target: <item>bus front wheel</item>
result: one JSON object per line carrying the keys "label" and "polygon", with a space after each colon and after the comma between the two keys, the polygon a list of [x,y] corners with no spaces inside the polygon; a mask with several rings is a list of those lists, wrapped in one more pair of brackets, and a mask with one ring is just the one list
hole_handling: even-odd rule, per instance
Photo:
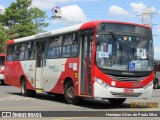
{"label": "bus front wheel", "polygon": [[36,94],[37,93],[33,90],[31,90],[27,89],[27,87],[26,80],[24,78],[21,82],[21,94],[24,96],[35,96]]}
{"label": "bus front wheel", "polygon": [[126,99],[127,98],[111,98],[107,100],[112,104],[118,105],[124,103]]}
{"label": "bus front wheel", "polygon": [[155,83],[153,85],[153,89],[157,89],[158,87],[158,79],[155,79],[153,83]]}
{"label": "bus front wheel", "polygon": [[65,84],[64,93],[64,98],[66,102],[66,103],[71,104],[78,104],[79,102],[79,98],[75,96],[75,92],[74,85],[72,81],[70,81]]}

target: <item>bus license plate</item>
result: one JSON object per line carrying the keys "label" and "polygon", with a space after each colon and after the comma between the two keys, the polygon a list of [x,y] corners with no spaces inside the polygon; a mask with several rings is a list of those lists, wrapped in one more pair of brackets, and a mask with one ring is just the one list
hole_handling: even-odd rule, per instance
{"label": "bus license plate", "polygon": [[134,92],[134,90],[132,89],[124,89],[124,93],[127,94],[133,94]]}

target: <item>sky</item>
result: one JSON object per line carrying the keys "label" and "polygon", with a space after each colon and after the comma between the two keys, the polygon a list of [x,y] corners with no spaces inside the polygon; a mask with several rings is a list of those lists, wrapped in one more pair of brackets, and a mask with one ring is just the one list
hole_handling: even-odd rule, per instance
{"label": "sky", "polygon": [[[152,24],[154,24],[152,28],[153,30],[154,49],[154,53],[155,59],[160,59],[160,6],[160,0],[32,0],[32,7],[37,7],[41,9],[46,12],[47,16],[47,20],[46,20],[49,24],[49,26],[44,30],[48,31],[57,29],[73,25],[95,20],[116,20],[121,21],[138,23],[142,24],[142,17],[138,15],[140,15],[148,10],[149,10],[153,13],[154,13],[152,17]],[[51,9],[57,6],[60,8],[62,18],[64,19],[58,20],[51,19],[51,16],[53,16]],[[1,15],[3,12],[2,8],[3,9],[7,8],[11,3],[17,1],[15,0],[0,0],[0,5]]]}

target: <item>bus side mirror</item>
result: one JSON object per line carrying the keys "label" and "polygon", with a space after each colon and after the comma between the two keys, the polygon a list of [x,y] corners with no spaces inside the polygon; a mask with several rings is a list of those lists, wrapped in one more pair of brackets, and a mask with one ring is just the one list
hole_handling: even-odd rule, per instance
{"label": "bus side mirror", "polygon": [[98,45],[100,44],[99,40],[99,36],[97,35],[95,35],[95,44]]}

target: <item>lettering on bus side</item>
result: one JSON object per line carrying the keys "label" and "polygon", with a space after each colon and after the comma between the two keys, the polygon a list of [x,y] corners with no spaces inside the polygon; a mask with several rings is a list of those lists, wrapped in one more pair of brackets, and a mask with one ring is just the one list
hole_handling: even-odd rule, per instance
{"label": "lettering on bus side", "polygon": [[32,65],[29,66],[31,67],[27,70],[29,71],[33,71]]}
{"label": "lettering on bus side", "polygon": [[58,72],[59,71],[59,67],[55,65],[51,66],[52,65],[49,65],[49,69],[50,69],[54,72]]}
{"label": "lettering on bus side", "polygon": [[48,36],[52,35],[52,33],[50,31],[49,33],[45,33],[36,35],[35,38],[47,37]]}

